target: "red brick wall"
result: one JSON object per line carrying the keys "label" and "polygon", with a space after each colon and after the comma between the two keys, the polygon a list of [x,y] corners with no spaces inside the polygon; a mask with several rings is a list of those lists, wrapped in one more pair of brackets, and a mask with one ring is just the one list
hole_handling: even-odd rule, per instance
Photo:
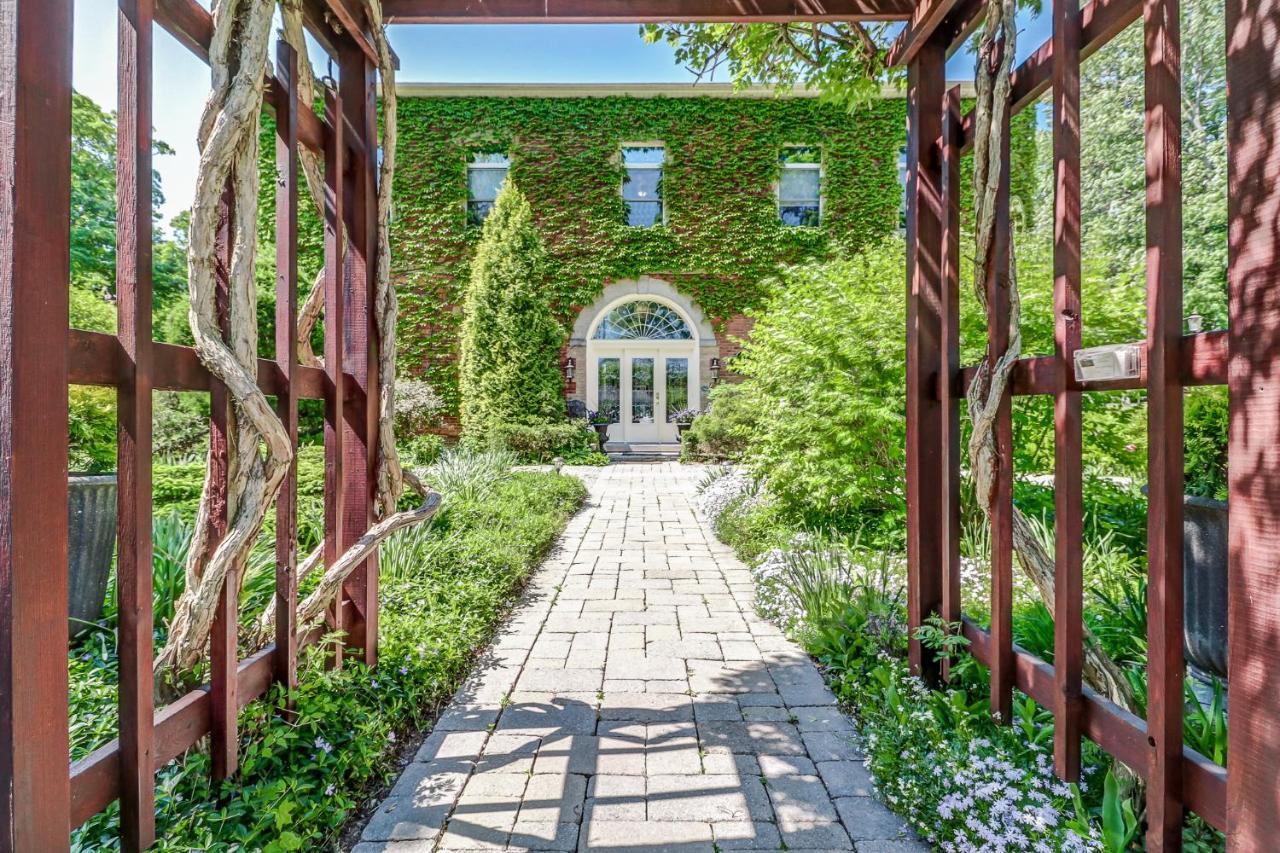
{"label": "red brick wall", "polygon": [[720,376],[721,381],[735,382],[741,379],[729,369],[730,360],[740,352],[742,348],[741,341],[748,337],[754,324],[754,319],[743,315],[734,315],[722,324],[724,328],[716,333],[721,365]]}

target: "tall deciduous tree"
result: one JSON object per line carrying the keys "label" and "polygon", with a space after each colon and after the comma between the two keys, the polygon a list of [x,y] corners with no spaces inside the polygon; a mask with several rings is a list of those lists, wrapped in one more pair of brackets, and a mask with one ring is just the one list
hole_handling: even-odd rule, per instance
{"label": "tall deciduous tree", "polygon": [[[1146,245],[1143,123],[1144,109],[1144,57],[1141,25],[1133,25],[1081,66],[1081,190],[1083,238],[1086,257],[1103,258],[1113,279],[1130,283],[1140,295],[1143,289]],[[1182,78],[1184,299],[1187,313],[1197,312],[1205,317],[1205,329],[1226,327],[1227,202],[1225,65],[1226,48],[1221,6],[1213,0],[1187,0],[1182,5]],[[1049,174],[1041,192],[1052,194],[1052,180]],[[1143,304],[1140,298],[1133,304],[1136,314],[1141,317]],[[1041,208],[1051,215],[1052,204]]]}
{"label": "tall deciduous tree", "polygon": [[544,277],[547,266],[547,252],[536,228],[530,204],[509,178],[483,226],[483,233],[473,265],[464,307],[461,358],[462,421],[465,435],[471,440],[488,441],[495,427],[504,423],[537,424],[562,417],[564,408],[561,379],[556,357],[564,340],[564,330],[551,314]]}

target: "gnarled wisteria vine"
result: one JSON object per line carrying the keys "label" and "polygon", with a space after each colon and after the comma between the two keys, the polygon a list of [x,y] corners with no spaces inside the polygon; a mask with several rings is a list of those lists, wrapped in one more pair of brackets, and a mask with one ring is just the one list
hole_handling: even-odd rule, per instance
{"label": "gnarled wisteria vine", "polygon": [[[997,208],[1003,171],[1009,167],[1003,159],[1010,107],[1011,74],[1016,48],[1015,0],[987,0],[985,25],[980,40],[975,78],[974,197],[976,256],[974,287],[979,304],[990,315],[986,283],[990,280],[1007,289],[1007,314],[994,320],[1006,324],[1004,331],[989,327],[988,334],[999,340],[998,330],[1008,342],[1002,354],[989,351],[979,365],[975,379],[967,390],[967,407],[973,425],[968,448],[977,499],[988,519],[992,519],[998,481],[999,453],[996,434],[1001,403],[1007,393],[1012,370],[1021,354],[1020,304],[1010,232],[1007,259],[998,258],[995,241],[998,225]],[[1047,607],[1053,612],[1055,599],[1055,560],[1045,549],[1030,521],[1015,506],[1012,511],[1013,550]],[[1106,655],[1086,629],[1084,647],[1083,678],[1095,689],[1130,711],[1138,709],[1134,693],[1121,668]],[[995,264],[1008,263],[1007,275],[996,275]]]}
{"label": "gnarled wisteria vine", "polygon": [[[206,648],[223,583],[239,583],[250,551],[296,452],[279,417],[257,384],[257,326],[254,266],[258,198],[259,127],[272,19],[278,0],[219,0],[214,5],[210,60],[212,87],[203,112],[198,140],[201,154],[192,213],[188,263],[191,326],[197,355],[226,390],[230,405],[227,429],[228,470],[225,491],[216,466],[210,464],[186,566],[186,587],[176,606],[166,643],[153,664],[162,690],[173,689],[197,666]],[[379,415],[375,517],[379,520],[325,570],[316,589],[298,606],[297,621],[300,633],[317,624],[346,579],[394,531],[429,519],[439,506],[439,497],[401,468],[395,447],[396,299],[390,276],[389,222],[396,147],[395,61],[385,34],[380,0],[363,0],[379,61],[383,108],[377,218],[378,226],[377,271],[374,300],[378,340]],[[299,101],[304,105],[314,104],[318,86],[307,57],[299,0],[279,0],[284,39],[300,54]],[[320,274],[300,312],[297,336],[302,363],[317,364],[308,340],[322,313],[324,280]],[[220,230],[230,250],[228,330],[224,333],[215,301]],[[298,154],[309,194],[318,208],[323,204],[323,162],[315,153],[302,149]],[[274,610],[264,613],[246,633],[245,640],[257,644],[271,634]],[[210,522],[225,496],[228,531],[213,544]],[[406,482],[423,497],[420,507],[401,512],[395,511]],[[299,580],[323,563],[318,550],[300,563]],[[228,208],[223,202],[226,192],[235,200]]]}

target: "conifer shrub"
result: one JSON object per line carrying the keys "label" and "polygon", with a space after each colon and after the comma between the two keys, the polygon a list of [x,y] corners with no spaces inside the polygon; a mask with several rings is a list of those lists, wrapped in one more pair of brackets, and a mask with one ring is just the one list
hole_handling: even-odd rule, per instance
{"label": "conifer shrub", "polygon": [[484,224],[465,299],[460,371],[462,396],[461,415],[464,439],[473,445],[492,445],[499,438],[498,432],[507,425],[535,425],[565,421],[561,374],[556,359],[564,340],[564,330],[552,314],[547,298],[548,256],[527,201],[509,178]]}

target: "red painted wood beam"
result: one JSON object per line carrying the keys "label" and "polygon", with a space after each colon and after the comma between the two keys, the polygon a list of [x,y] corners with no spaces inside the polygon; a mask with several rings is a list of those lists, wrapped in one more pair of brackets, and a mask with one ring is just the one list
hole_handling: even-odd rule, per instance
{"label": "red painted wood beam", "polygon": [[117,397],[118,429],[118,515],[117,584],[119,673],[119,733],[121,744],[121,845],[130,852],[145,849],[155,841],[154,777],[152,768],[153,730],[152,450],[153,304],[152,271],[153,190],[152,159],[152,50],[154,6],[152,0],[120,0],[118,23],[117,252],[116,272],[119,346],[127,369]]}
{"label": "red painted wood beam", "polygon": [[[1092,0],[1078,12],[1081,33],[1079,55],[1082,62],[1094,53],[1141,16],[1142,0]],[[1025,108],[1048,90],[1052,83],[1052,38],[1039,48],[1014,70],[1012,77],[1011,108],[1014,113]],[[974,115],[971,110],[965,117],[965,148],[972,146],[974,127]]]}
{"label": "red painted wood beam", "polygon": [[69,784],[62,758],[68,751],[68,514],[67,448],[68,438],[66,323],[68,315],[71,99],[72,95],[72,0],[0,0],[0,597],[0,851],[67,851]]}
{"label": "red painted wood beam", "polygon": [[[124,383],[127,377],[126,357],[116,337],[105,333],[69,329],[70,384],[117,387]],[[155,390],[208,392],[212,388],[214,380],[191,347],[156,342],[153,346],[153,386]],[[319,368],[297,364],[294,379],[295,392],[300,399],[324,399],[325,373]],[[284,379],[275,360],[259,359],[257,375],[259,385],[265,394],[278,396],[284,387]]]}
{"label": "red painted wood beam", "polygon": [[[1140,776],[1145,778],[1146,722],[1086,686],[1082,690],[1081,731],[1088,737]],[[1226,769],[1188,746],[1183,746],[1182,771],[1184,775],[1184,798],[1188,807],[1215,828],[1222,829],[1227,825]],[[1014,645],[1016,686],[1035,701],[1048,708],[1052,706],[1054,687],[1054,667],[1019,646]],[[990,633],[966,617],[962,620],[964,636],[970,640],[970,651],[979,662],[987,665],[990,654]]]}
{"label": "red painted wood beam", "polygon": [[909,20],[915,9],[915,0],[383,0],[383,10],[388,23],[404,24],[454,23],[596,23],[773,22],[812,21],[816,22]]}
{"label": "red painted wood beam", "polygon": [[950,19],[954,20],[957,15],[967,18],[979,15],[985,4],[979,0],[920,0],[916,6],[907,27],[898,36],[889,48],[885,61],[887,68],[908,64],[937,31],[948,29],[943,25]]}
{"label": "red painted wood beam", "polygon": [[[924,46],[908,68],[907,158],[908,162],[907,203],[906,417],[907,431],[906,454],[908,621],[913,630],[941,609],[943,596],[944,550],[938,536],[942,523],[944,480],[941,467],[945,414],[931,383],[942,367],[942,326],[945,211],[943,207],[942,108],[945,91],[945,46],[936,38]],[[934,681],[941,672],[937,660],[911,631],[908,654],[913,673]]]}
{"label": "red painted wood beam", "polygon": [[[1182,336],[1179,354],[1179,375],[1184,386],[1222,385],[1228,382],[1228,338],[1225,330]],[[1055,393],[1057,362],[1053,356],[1022,358],[1015,365],[1011,380],[1012,393],[1016,396],[1047,395]],[[1105,381],[1079,382],[1071,374],[1067,378],[1067,390],[1096,392],[1141,389],[1147,387],[1145,351],[1141,356],[1139,376],[1131,379]],[[972,366],[963,369],[959,374],[960,392],[967,388],[976,374],[977,368]]]}
{"label": "red painted wood beam", "polygon": [[1280,835],[1280,787],[1276,784],[1280,755],[1280,611],[1280,405],[1280,149],[1280,58],[1275,39],[1280,20],[1280,0],[1229,0],[1226,4],[1227,58],[1227,134],[1229,182],[1228,307],[1230,333],[1229,524],[1229,669],[1232,723],[1228,732],[1230,757],[1228,843],[1232,850],[1274,850]]}
{"label": "red painted wood beam", "polygon": [[[277,114],[276,145],[277,186],[276,191],[276,297],[275,342],[276,363],[284,383],[277,398],[277,411],[294,447],[298,445],[298,396],[294,386],[298,367],[297,328],[298,271],[297,264],[299,181],[297,88],[300,59],[292,46],[281,39],[277,44],[277,78],[282,82],[288,108]],[[296,613],[297,597],[297,458],[295,454],[276,499],[276,587],[275,591],[276,635],[273,673],[275,681],[291,692],[297,685]],[[287,695],[284,701],[286,709],[291,708],[292,699]]]}
{"label": "red painted wood beam", "polygon": [[373,46],[365,34],[367,23],[363,9],[358,7],[353,8],[347,0],[322,0],[324,10],[327,14],[325,20],[329,27],[346,34],[370,62],[377,68],[379,61],[378,56]]}
{"label": "red painted wood beam", "polygon": [[1067,388],[1068,377],[1073,375],[1072,355],[1081,345],[1080,73],[1078,0],[1053,0],[1053,143],[1055,183],[1054,274],[1055,359],[1058,374],[1054,398],[1055,451],[1054,706],[1054,770],[1063,780],[1078,781],[1080,772],[1080,728],[1083,655],[1083,615],[1082,402],[1080,392]]}

